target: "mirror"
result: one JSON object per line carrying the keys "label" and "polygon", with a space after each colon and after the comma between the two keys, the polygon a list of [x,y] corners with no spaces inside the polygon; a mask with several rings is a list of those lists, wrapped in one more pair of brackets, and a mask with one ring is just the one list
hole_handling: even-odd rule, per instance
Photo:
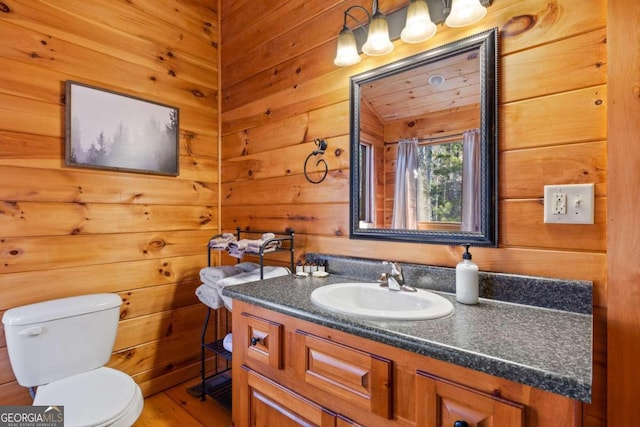
{"label": "mirror", "polygon": [[497,45],[498,29],[493,29],[352,77],[350,82],[351,148],[350,238],[358,238],[444,244],[470,243],[475,246],[498,246],[497,187],[498,183],[497,146],[498,124]]}

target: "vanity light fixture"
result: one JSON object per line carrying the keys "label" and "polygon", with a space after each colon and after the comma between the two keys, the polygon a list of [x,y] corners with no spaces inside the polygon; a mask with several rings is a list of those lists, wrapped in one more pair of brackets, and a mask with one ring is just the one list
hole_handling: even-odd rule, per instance
{"label": "vanity light fixture", "polygon": [[334,60],[334,64],[338,66],[348,66],[356,64],[360,62],[361,58],[358,52],[356,41],[353,31],[346,26],[346,22],[347,12],[345,12],[345,25],[340,33],[338,37],[336,58]]}
{"label": "vanity light fixture", "polygon": [[[392,51],[394,47],[389,37],[389,30],[387,21],[385,15],[378,11],[378,0],[373,0],[371,14],[366,8],[357,5],[349,7],[344,13],[344,17],[343,28],[338,37],[338,44],[336,56],[334,64],[340,66],[349,66],[360,62],[359,50],[354,33],[347,25],[347,18],[351,18],[359,24],[358,29],[363,29],[367,35],[366,43],[361,44],[361,51],[371,56],[378,56],[386,54]],[[363,23],[357,16],[352,13],[354,9],[363,11],[366,16],[366,22]]]}
{"label": "vanity light fixture", "polygon": [[401,33],[401,39],[407,43],[417,43],[425,41],[432,37],[436,32],[436,25],[432,22],[426,0],[411,0],[407,11],[406,24]]}
{"label": "vanity light fixture", "polygon": [[389,30],[388,23],[384,14],[377,10],[377,0],[374,0],[372,8],[373,14],[369,26],[367,41],[362,47],[362,51],[369,56],[381,56],[391,52],[395,48],[389,37]]}
{"label": "vanity light fixture", "polygon": [[487,12],[485,7],[480,3],[480,0],[452,0],[452,3],[450,11],[445,21],[446,25],[454,28],[467,26],[477,22],[485,16]]}
{"label": "vanity light fixture", "polygon": [[[380,56],[392,52],[394,47],[392,40],[400,38],[407,43],[418,43],[426,41],[435,34],[437,24],[443,23],[451,27],[460,27],[470,25],[482,19],[486,14],[486,7],[491,5],[493,0],[410,0],[408,6],[387,15],[378,10],[378,0],[373,0],[371,13],[364,7],[357,5],[349,7],[344,13],[343,27],[338,37],[336,56],[334,60],[335,65],[343,67],[358,64],[361,60],[360,52],[373,56]],[[350,29],[346,22],[349,17],[359,25],[354,30]],[[358,14],[353,14],[354,10],[361,10],[365,14],[365,18],[358,18]]]}

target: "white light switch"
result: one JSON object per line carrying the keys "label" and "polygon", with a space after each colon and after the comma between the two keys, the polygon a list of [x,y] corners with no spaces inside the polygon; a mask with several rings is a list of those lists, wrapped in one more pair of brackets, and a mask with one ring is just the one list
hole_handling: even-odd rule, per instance
{"label": "white light switch", "polygon": [[594,224],[594,184],[568,184],[564,185],[544,185],[544,223],[585,224]]}

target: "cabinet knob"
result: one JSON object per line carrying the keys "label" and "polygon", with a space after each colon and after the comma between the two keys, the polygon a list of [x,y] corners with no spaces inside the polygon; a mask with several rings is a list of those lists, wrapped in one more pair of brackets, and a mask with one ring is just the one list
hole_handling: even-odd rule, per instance
{"label": "cabinet knob", "polygon": [[256,345],[260,342],[260,338],[256,337],[252,337],[251,340],[251,346],[255,346]]}
{"label": "cabinet knob", "polygon": [[458,420],[453,423],[453,427],[467,427],[469,426],[467,422],[463,420]]}

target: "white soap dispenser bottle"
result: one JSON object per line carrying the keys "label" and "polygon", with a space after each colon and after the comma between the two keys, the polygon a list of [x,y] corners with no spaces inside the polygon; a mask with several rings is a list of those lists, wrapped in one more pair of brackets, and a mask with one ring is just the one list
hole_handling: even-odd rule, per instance
{"label": "white soap dispenser bottle", "polygon": [[470,244],[463,244],[465,251],[462,256],[462,260],[456,265],[456,300],[461,303],[466,304],[477,304],[479,296],[479,270],[477,265],[471,261],[472,257],[471,253],[469,251]]}

